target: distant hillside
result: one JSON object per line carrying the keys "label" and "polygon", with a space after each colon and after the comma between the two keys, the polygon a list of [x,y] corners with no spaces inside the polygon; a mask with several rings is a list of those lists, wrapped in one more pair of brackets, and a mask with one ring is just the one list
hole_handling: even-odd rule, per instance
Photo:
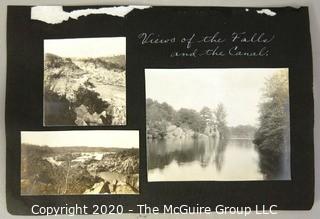
{"label": "distant hillside", "polygon": [[22,142],[21,147],[21,152],[22,158],[24,154],[25,155],[29,157],[32,156],[40,157],[46,155],[51,154],[55,153],[54,152],[51,147],[45,146],[40,147],[40,146],[29,144],[23,144]]}
{"label": "distant hillside", "polygon": [[229,131],[231,139],[232,138],[253,138],[255,133],[257,130],[258,129],[254,127],[249,125],[238,125],[240,126],[233,127],[229,127]]}
{"label": "distant hillside", "polygon": [[96,147],[78,146],[73,146],[71,147],[50,147],[54,152],[58,153],[75,152],[118,152],[126,150],[130,149],[129,148],[125,148],[105,147]]}
{"label": "distant hillside", "polygon": [[107,61],[111,62],[116,63],[122,66],[126,66],[126,59],[125,55],[117,55],[119,56],[105,57],[104,56],[105,61]]}
{"label": "distant hillside", "polygon": [[119,152],[127,150],[137,150],[138,152],[138,149],[134,148],[128,148],[104,147],[95,147],[81,146],[61,147],[55,147],[43,146],[26,144],[22,144],[22,150],[28,150],[37,151],[37,153],[44,154],[63,153],[82,152]]}
{"label": "distant hillside", "polygon": [[93,66],[96,68],[104,68],[110,70],[115,70],[124,71],[126,67],[125,65],[126,63],[124,54],[120,56],[106,57],[92,58],[88,58],[74,59],[74,61],[81,61],[87,64],[91,63],[95,65]]}

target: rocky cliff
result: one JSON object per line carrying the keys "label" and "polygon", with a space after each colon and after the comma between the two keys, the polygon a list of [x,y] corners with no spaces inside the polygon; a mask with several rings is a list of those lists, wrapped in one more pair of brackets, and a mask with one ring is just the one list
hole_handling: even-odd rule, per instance
{"label": "rocky cliff", "polygon": [[42,147],[30,145],[22,145],[21,162],[21,194],[26,195],[42,195],[77,194],[98,194],[103,193],[126,194],[135,194],[139,192],[139,149],[124,149],[112,152],[99,151],[91,152],[75,152],[75,147],[69,152],[58,149],[47,147]]}
{"label": "rocky cliff", "polygon": [[[110,124],[115,125],[122,125],[126,123],[126,110],[125,106],[126,102],[125,82],[125,56],[93,58],[82,59],[76,58],[64,58],[51,54],[46,54],[44,60],[44,81],[45,125],[64,125],[63,120],[71,120],[64,122],[70,125],[106,125]],[[61,119],[67,113],[69,118]]]}

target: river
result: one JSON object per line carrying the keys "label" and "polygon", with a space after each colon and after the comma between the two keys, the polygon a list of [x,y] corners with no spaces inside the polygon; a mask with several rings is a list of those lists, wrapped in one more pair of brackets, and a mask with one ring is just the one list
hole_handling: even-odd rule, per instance
{"label": "river", "polygon": [[156,140],[148,140],[148,181],[230,181],[253,180],[263,180],[263,176],[259,167],[259,155],[251,139],[240,139],[216,140],[213,138],[204,137],[200,139],[178,139]]}

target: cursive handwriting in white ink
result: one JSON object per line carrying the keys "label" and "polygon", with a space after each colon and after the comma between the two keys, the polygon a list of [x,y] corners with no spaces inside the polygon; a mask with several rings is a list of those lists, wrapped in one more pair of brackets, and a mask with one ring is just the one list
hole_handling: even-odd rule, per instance
{"label": "cursive handwriting in white ink", "polygon": [[232,35],[232,42],[250,43],[269,43],[274,40],[275,36],[276,35],[272,35],[268,36],[264,33],[254,33],[248,34],[247,32],[243,32],[239,33],[235,32]]}
{"label": "cursive handwriting in white ink", "polygon": [[159,34],[151,33],[140,33],[138,36],[139,39],[141,39],[141,43],[142,45],[149,44],[165,44],[174,43],[176,42],[176,38],[174,37],[165,38],[161,38]]}
{"label": "cursive handwriting in white ink", "polygon": [[224,57],[228,56],[237,57],[266,57],[271,55],[272,42],[276,39],[275,34],[262,32],[242,32],[222,33],[218,31],[207,34],[203,34],[191,33],[177,36],[168,34],[164,36],[157,33],[146,33],[148,32],[139,33],[137,37],[142,46],[149,45],[156,45],[169,48],[173,48],[168,54],[170,58],[179,57],[193,57],[193,58],[205,56],[216,57]]}

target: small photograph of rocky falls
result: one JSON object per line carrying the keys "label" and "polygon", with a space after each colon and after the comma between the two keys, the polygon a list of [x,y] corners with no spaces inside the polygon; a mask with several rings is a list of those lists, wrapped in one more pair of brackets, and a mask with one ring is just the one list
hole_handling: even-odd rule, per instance
{"label": "small photograph of rocky falls", "polygon": [[25,131],[21,132],[21,195],[28,196],[53,195],[97,195],[126,194],[139,194],[139,131],[115,131],[110,131]]}
{"label": "small photograph of rocky falls", "polygon": [[288,68],[234,68],[222,69],[217,68],[213,69],[146,69],[146,124],[148,181],[230,181],[291,180],[290,153],[290,126]]}
{"label": "small photograph of rocky falls", "polygon": [[54,39],[44,40],[44,107],[43,120],[44,126],[95,126],[126,125],[126,42],[125,37],[110,37],[106,38],[86,38],[64,39]]}

